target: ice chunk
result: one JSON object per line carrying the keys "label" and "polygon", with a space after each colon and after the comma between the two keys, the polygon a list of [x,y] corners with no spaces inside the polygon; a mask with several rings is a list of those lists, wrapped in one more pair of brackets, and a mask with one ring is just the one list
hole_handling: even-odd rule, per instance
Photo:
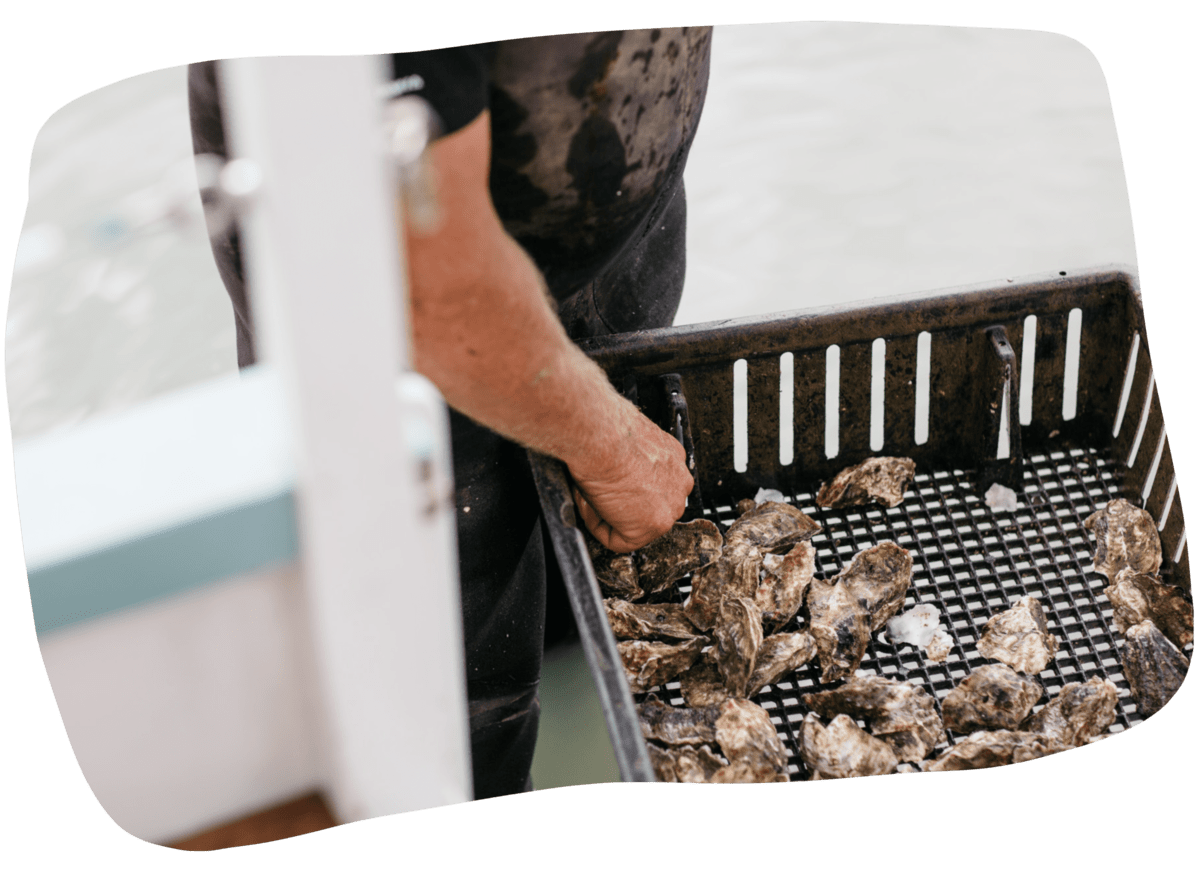
{"label": "ice chunk", "polygon": [[1013,490],[998,483],[994,483],[985,494],[985,504],[994,510],[1007,511],[1015,511],[1018,507],[1016,494]]}
{"label": "ice chunk", "polygon": [[755,504],[761,504],[765,502],[777,502],[781,503],[785,502],[785,497],[781,491],[774,489],[770,489],[760,488],[754,498]]}
{"label": "ice chunk", "polygon": [[910,644],[923,649],[933,638],[935,633],[941,628],[939,611],[932,604],[922,603],[890,619],[887,623],[887,635],[894,644]]}

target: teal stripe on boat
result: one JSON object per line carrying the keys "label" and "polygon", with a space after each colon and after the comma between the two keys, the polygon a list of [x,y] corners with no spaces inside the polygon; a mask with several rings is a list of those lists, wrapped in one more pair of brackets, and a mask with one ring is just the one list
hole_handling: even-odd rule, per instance
{"label": "teal stripe on boat", "polygon": [[28,573],[36,631],[40,635],[122,609],[156,600],[216,581],[296,558],[298,547],[294,503],[290,491],[203,518]]}

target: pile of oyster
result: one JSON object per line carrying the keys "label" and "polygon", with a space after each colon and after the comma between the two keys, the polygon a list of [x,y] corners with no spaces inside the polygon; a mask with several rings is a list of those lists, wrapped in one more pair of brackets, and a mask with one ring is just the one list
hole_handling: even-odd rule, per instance
{"label": "pile of oyster", "polygon": [[1179,588],[1163,583],[1158,575],[1162,560],[1161,547],[1156,525],[1149,513],[1122,499],[1116,499],[1084,520],[1084,527],[1095,535],[1094,571],[1104,574],[1111,582],[1103,591],[1113,606],[1114,630],[1123,636],[1122,661],[1125,675],[1140,712],[1145,716],[1155,713],[1175,694],[1185,677],[1189,662],[1183,651],[1194,639],[1193,609],[1190,598]]}
{"label": "pile of oyster", "polygon": [[[666,781],[787,781],[787,754],[766,711],[748,699],[816,657],[825,683],[852,676],[864,657],[871,637],[902,607],[911,580],[912,561],[908,551],[889,541],[859,552],[842,571],[828,580],[815,578],[816,552],[811,540],[821,527],[799,509],[777,499],[739,502],[740,516],[724,534],[707,519],[677,525],[664,537],[634,555],[616,555],[588,541],[598,580],[611,598],[604,600],[632,692],[640,693],[678,678],[686,707],[672,708],[652,696],[640,707],[642,726],[659,778]],[[875,458],[840,474],[820,495],[822,504],[845,506],[872,501],[898,505],[915,468],[909,459]],[[642,602],[665,590],[691,573],[691,594],[683,604]],[[803,609],[807,617],[802,631],[782,632]]]}
{"label": "pile of oyster", "polygon": [[[737,504],[741,514],[724,533],[707,519],[680,524],[660,540],[634,554],[616,555],[589,539],[590,550],[631,690],[639,694],[678,679],[685,706],[669,706],[652,695],[638,707],[642,729],[659,780],[701,783],[788,781],[787,753],[768,712],[749,698],[815,659],[822,683],[838,686],[800,697],[808,712],[798,731],[796,750],[813,780],[902,772],[984,768],[1041,757],[1094,741],[1115,721],[1118,689],[1102,676],[1067,684],[1035,713],[1046,692],[1038,679],[1060,648],[1037,597],[1025,596],[988,620],[977,642],[977,653],[992,662],[972,670],[940,703],[920,685],[857,672],[873,635],[901,611],[911,582],[913,558],[894,541],[862,550],[832,579],[817,578],[814,538],[820,525],[789,503],[763,496]],[[1126,673],[1143,715],[1157,711],[1179,686],[1188,664],[1180,649],[1192,642],[1192,610],[1187,596],[1157,579],[1161,556],[1156,532],[1146,514],[1116,499],[1084,524],[1097,535],[1096,570],[1108,574],[1116,624],[1127,640],[1122,654]],[[875,458],[841,473],[817,495],[819,505],[899,504],[913,473],[912,460]],[[690,574],[691,593],[684,603],[647,603]],[[948,741],[948,730],[963,737],[934,757]],[[938,615],[927,616],[931,634]]]}
{"label": "pile of oyster", "polygon": [[[1082,745],[1106,729],[1116,718],[1117,687],[1097,676],[1084,683],[1070,683],[1036,713],[1032,711],[1045,692],[1034,676],[1044,669],[1058,648],[1058,641],[1048,628],[1038,599],[1026,596],[988,621],[976,647],[980,656],[1000,662],[980,666],[967,675],[942,701],[940,714],[935,699],[920,686],[873,675],[855,675],[837,688],[800,697],[810,712],[802,725],[800,754],[815,779],[850,777],[905,771],[935,771],[992,767],[1031,759]],[[935,758],[928,759],[937,746],[947,742],[947,730],[966,735]],[[819,719],[831,719],[826,727]]]}

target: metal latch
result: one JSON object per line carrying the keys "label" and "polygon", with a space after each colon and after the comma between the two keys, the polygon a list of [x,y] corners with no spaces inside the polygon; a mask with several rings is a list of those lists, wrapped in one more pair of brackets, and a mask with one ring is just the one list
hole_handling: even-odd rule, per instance
{"label": "metal latch", "polygon": [[1003,326],[997,325],[985,329],[985,341],[978,357],[974,383],[977,387],[979,400],[978,420],[980,425],[976,455],[978,459],[978,490],[981,495],[996,482],[1019,493],[1022,487],[1023,461],[1017,399],[1017,385],[1018,377],[1016,357]]}

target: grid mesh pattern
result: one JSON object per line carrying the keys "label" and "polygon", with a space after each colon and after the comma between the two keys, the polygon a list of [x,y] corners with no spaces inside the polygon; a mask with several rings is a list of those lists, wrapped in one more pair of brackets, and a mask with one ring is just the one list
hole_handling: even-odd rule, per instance
{"label": "grid mesh pattern", "polygon": [[[1027,457],[1017,511],[993,511],[975,493],[973,472],[960,470],[917,474],[901,505],[893,509],[875,505],[836,510],[816,507],[814,493],[798,492],[789,499],[824,528],[815,539],[818,577],[828,578],[840,571],[860,550],[891,539],[911,552],[913,559],[913,579],[903,609],[925,602],[936,607],[954,646],[944,662],[935,664],[914,646],[892,644],[881,630],[874,634],[859,670],[920,685],[940,701],[973,669],[987,663],[975,646],[987,620],[1025,595],[1036,596],[1045,611],[1048,627],[1061,643],[1054,659],[1037,678],[1046,691],[1037,711],[1068,682],[1083,682],[1097,675],[1111,680],[1119,690],[1117,718],[1108,731],[1116,733],[1142,721],[1129,692],[1112,623],[1112,608],[1103,593],[1107,578],[1091,571],[1092,546],[1082,520],[1119,494],[1119,475],[1112,463],[1090,448]],[[841,684],[822,685],[816,660],[753,697],[770,714],[789,754],[789,773],[792,781],[808,778],[798,752],[799,727],[808,711],[799,696]],[[677,680],[650,691],[674,706],[684,705]],[[705,516],[728,524],[737,516],[734,509],[721,507]],[[690,590],[687,578],[668,595],[680,603]],[[781,631],[786,633],[805,626],[801,615]],[[953,735],[934,752],[939,753],[960,737]]]}

